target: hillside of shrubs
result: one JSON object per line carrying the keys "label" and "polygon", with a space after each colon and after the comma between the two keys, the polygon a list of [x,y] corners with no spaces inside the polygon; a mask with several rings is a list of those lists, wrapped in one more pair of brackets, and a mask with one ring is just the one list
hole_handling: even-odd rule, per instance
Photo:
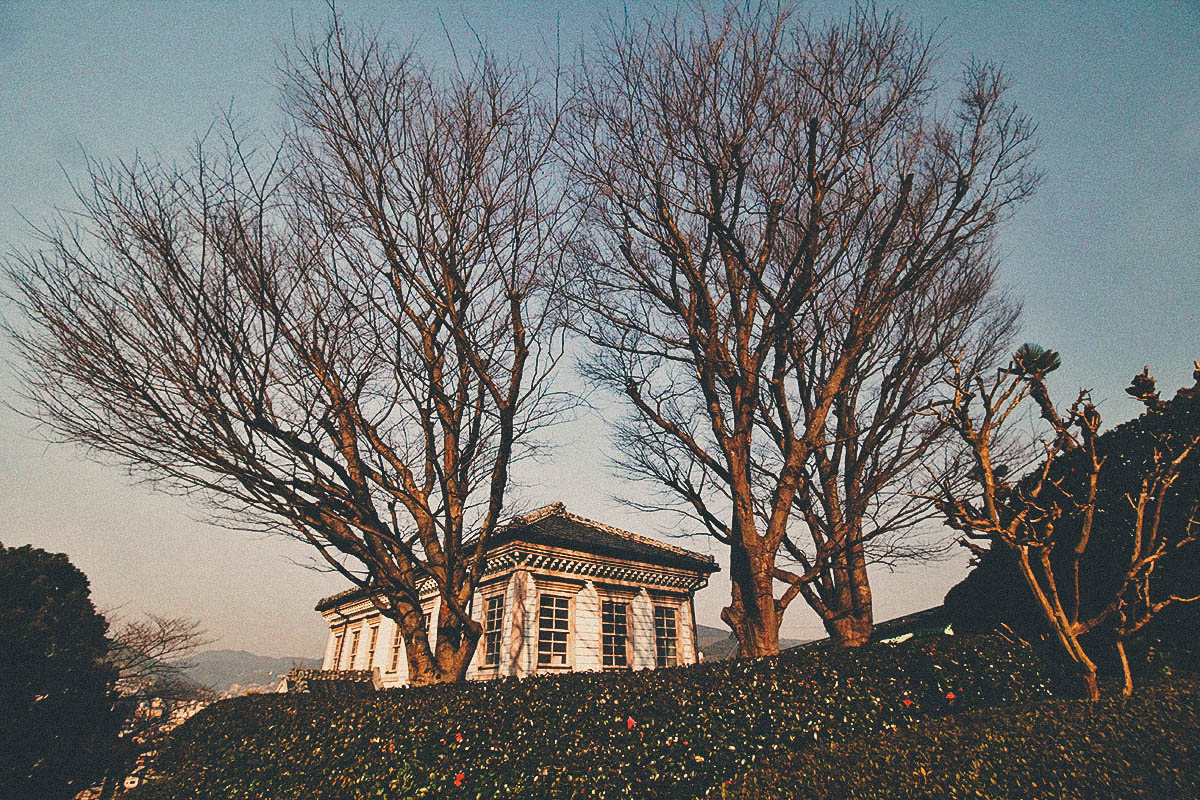
{"label": "hillside of shrubs", "polygon": [[578,673],[519,681],[512,679],[466,685],[387,690],[359,700],[297,694],[248,696],[216,703],[182,726],[158,760],[159,779],[135,794],[138,800],[268,798],[673,798],[702,797],[762,762],[874,740],[962,711],[1025,703],[1051,696],[1047,672],[1029,649],[994,636],[922,638],[895,645],[876,644],[853,651],[811,648],[753,661],[734,661],[633,673]]}
{"label": "hillside of shrubs", "polygon": [[1093,800],[1173,800],[1200,797],[1200,684],[1193,678],[1143,687],[1129,700],[1113,695],[1096,702],[1059,698],[1007,708],[976,709],[877,737],[834,742],[827,748],[810,748],[756,769],[724,786],[721,797],[731,800],[905,800],[912,798],[1089,798]]}

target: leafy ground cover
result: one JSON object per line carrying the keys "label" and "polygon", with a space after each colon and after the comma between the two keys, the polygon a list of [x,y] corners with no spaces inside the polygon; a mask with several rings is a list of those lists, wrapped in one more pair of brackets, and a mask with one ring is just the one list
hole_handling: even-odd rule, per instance
{"label": "leafy ground cover", "polygon": [[137,794],[138,800],[242,798],[673,798],[701,797],[764,760],[808,749],[828,751],[962,711],[1024,702],[1050,695],[1047,672],[1028,649],[995,637],[936,637],[892,645],[878,644],[852,651],[815,648],[754,661],[735,661],[634,673],[580,673],[519,681],[511,679],[453,687],[389,690],[365,699],[280,695],[250,696],[216,703],[181,727],[157,763],[162,777]]}
{"label": "leafy ground cover", "polygon": [[1169,800],[1200,797],[1200,682],[1194,677],[1140,688],[1132,698],[1110,697],[1097,702],[1062,698],[1032,702],[1018,707],[978,709],[918,724],[878,736],[849,739],[807,749],[774,761],[722,786],[720,796],[732,800],[843,800],[899,800],[911,798],[967,798],[1049,800],[1064,798]]}

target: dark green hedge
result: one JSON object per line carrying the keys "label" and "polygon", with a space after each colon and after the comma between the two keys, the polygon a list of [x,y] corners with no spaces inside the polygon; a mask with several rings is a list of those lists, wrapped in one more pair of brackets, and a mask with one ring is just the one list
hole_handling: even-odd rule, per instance
{"label": "dark green hedge", "polygon": [[1143,687],[1129,701],[1116,696],[1093,703],[1084,700],[1056,699],[1017,709],[981,709],[915,726],[888,735],[835,743],[779,759],[776,765],[758,768],[725,786],[723,797],[733,800],[904,800],[911,798],[958,798],[1050,800],[1084,798],[1094,800],[1171,800],[1200,797],[1200,687],[1193,678],[1182,684]]}
{"label": "dark green hedge", "polygon": [[527,798],[556,797],[615,798],[682,798],[703,796],[710,788],[747,770],[763,757],[872,735],[954,710],[1013,702],[1048,695],[1047,680],[1029,650],[995,637],[938,637],[893,645],[873,645],[854,651],[815,649],[755,661],[727,662],[635,673],[581,673],[545,678],[387,691],[365,700],[338,700],[299,695],[252,696],[217,703],[182,726],[158,762],[164,778],[138,795],[138,800],[174,798],[321,798],[414,797]]}

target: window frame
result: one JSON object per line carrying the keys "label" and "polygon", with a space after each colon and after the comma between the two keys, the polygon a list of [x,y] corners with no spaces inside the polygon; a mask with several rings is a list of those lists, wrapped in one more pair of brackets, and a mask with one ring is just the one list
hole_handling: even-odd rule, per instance
{"label": "window frame", "polygon": [[352,670],[356,669],[358,656],[358,647],[360,643],[363,625],[361,623],[351,631],[352,635],[351,641],[350,652],[348,660],[348,669]]}
{"label": "window frame", "polygon": [[[483,598],[484,626],[484,650],[481,665],[481,669],[499,669],[503,642],[504,617],[506,609],[505,594],[501,592]],[[492,616],[493,609],[497,611],[496,616]],[[491,627],[494,621],[495,627]]]}
{"label": "window frame", "polygon": [[370,634],[368,641],[368,646],[367,661],[366,665],[367,669],[371,669],[375,658],[375,652],[378,642],[380,627],[380,622],[376,621],[369,626]]}
{"label": "window frame", "polygon": [[[558,594],[551,591],[542,591],[538,598],[536,663],[537,669],[558,670],[568,670],[572,668],[572,654],[571,649],[573,624],[572,623],[573,599],[570,595]],[[543,627],[547,600],[553,601],[553,613],[551,617],[554,623],[554,628]],[[555,646],[559,641],[559,634],[561,634],[561,650]],[[545,640],[551,644],[548,649],[543,647]],[[561,662],[556,662],[556,657],[561,657]],[[560,621],[564,626],[559,627]],[[547,657],[543,660],[544,652]]]}
{"label": "window frame", "polygon": [[631,665],[629,649],[630,643],[630,604],[627,600],[619,598],[602,598],[600,612],[601,647],[600,652],[602,669],[620,671],[629,669]]}
{"label": "window frame", "polygon": [[[679,621],[680,616],[678,607],[668,605],[655,605],[653,610],[655,645],[655,668],[663,668],[681,665],[679,634],[680,630]],[[668,621],[671,635],[667,637]]]}
{"label": "window frame", "polygon": [[333,657],[330,664],[330,669],[335,671],[340,669],[340,664],[342,659],[347,631],[344,625],[340,632],[335,633],[334,638],[334,650]]}
{"label": "window frame", "polygon": [[388,673],[397,673],[399,670],[399,666],[403,643],[403,635],[399,624],[394,624],[393,635]]}

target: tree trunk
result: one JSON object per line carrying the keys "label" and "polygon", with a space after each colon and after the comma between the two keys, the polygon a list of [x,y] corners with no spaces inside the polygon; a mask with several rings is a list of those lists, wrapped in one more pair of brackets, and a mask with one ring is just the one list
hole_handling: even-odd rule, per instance
{"label": "tree trunk", "polygon": [[1131,697],[1133,690],[1133,681],[1130,666],[1123,639],[1118,637],[1115,645],[1119,658],[1122,669],[1123,678],[1122,695],[1125,697]]}
{"label": "tree trunk", "polygon": [[853,610],[824,622],[825,627],[835,645],[839,647],[857,647],[867,643],[873,631],[873,616],[869,607],[864,614]]}
{"label": "tree trunk", "polygon": [[113,776],[114,771],[111,767],[106,770],[100,786],[100,791],[98,795],[98,800],[109,800],[113,797],[114,791],[117,781]]}
{"label": "tree trunk", "polygon": [[1015,551],[1023,579],[1034,597],[1039,610],[1063,656],[1076,666],[1084,695],[1088,700],[1099,700],[1096,667],[1081,645],[1077,628],[1068,621],[1060,603],[1052,572],[1044,553],[1039,551],[1039,562],[1046,580],[1046,586],[1040,583],[1031,563],[1029,546],[1016,546]]}
{"label": "tree trunk", "polygon": [[776,607],[772,574],[774,568],[766,559],[749,557],[743,547],[734,546],[731,550],[732,603],[721,612],[721,618],[730,626],[738,642],[738,657],[751,658],[777,654],[779,650],[779,628],[780,616]]}
{"label": "tree trunk", "polygon": [[856,647],[867,643],[873,632],[873,602],[867,571],[865,553],[860,534],[856,534],[855,543],[848,546],[844,554],[834,557],[831,567],[836,586],[832,601],[827,608],[828,614],[822,621],[834,644],[839,647]]}
{"label": "tree trunk", "polygon": [[476,649],[481,633],[458,627],[441,627],[438,631],[438,638],[435,652],[437,665],[441,678],[441,682],[460,682],[466,680],[466,673]]}
{"label": "tree trunk", "polygon": [[417,686],[464,681],[482,631],[455,625],[459,621],[448,611],[443,610],[436,623],[435,647],[431,650],[428,640],[434,631],[426,632],[415,614],[411,615],[412,622],[407,626],[401,623],[401,629],[405,642],[405,650],[409,669],[408,676],[409,685]]}

